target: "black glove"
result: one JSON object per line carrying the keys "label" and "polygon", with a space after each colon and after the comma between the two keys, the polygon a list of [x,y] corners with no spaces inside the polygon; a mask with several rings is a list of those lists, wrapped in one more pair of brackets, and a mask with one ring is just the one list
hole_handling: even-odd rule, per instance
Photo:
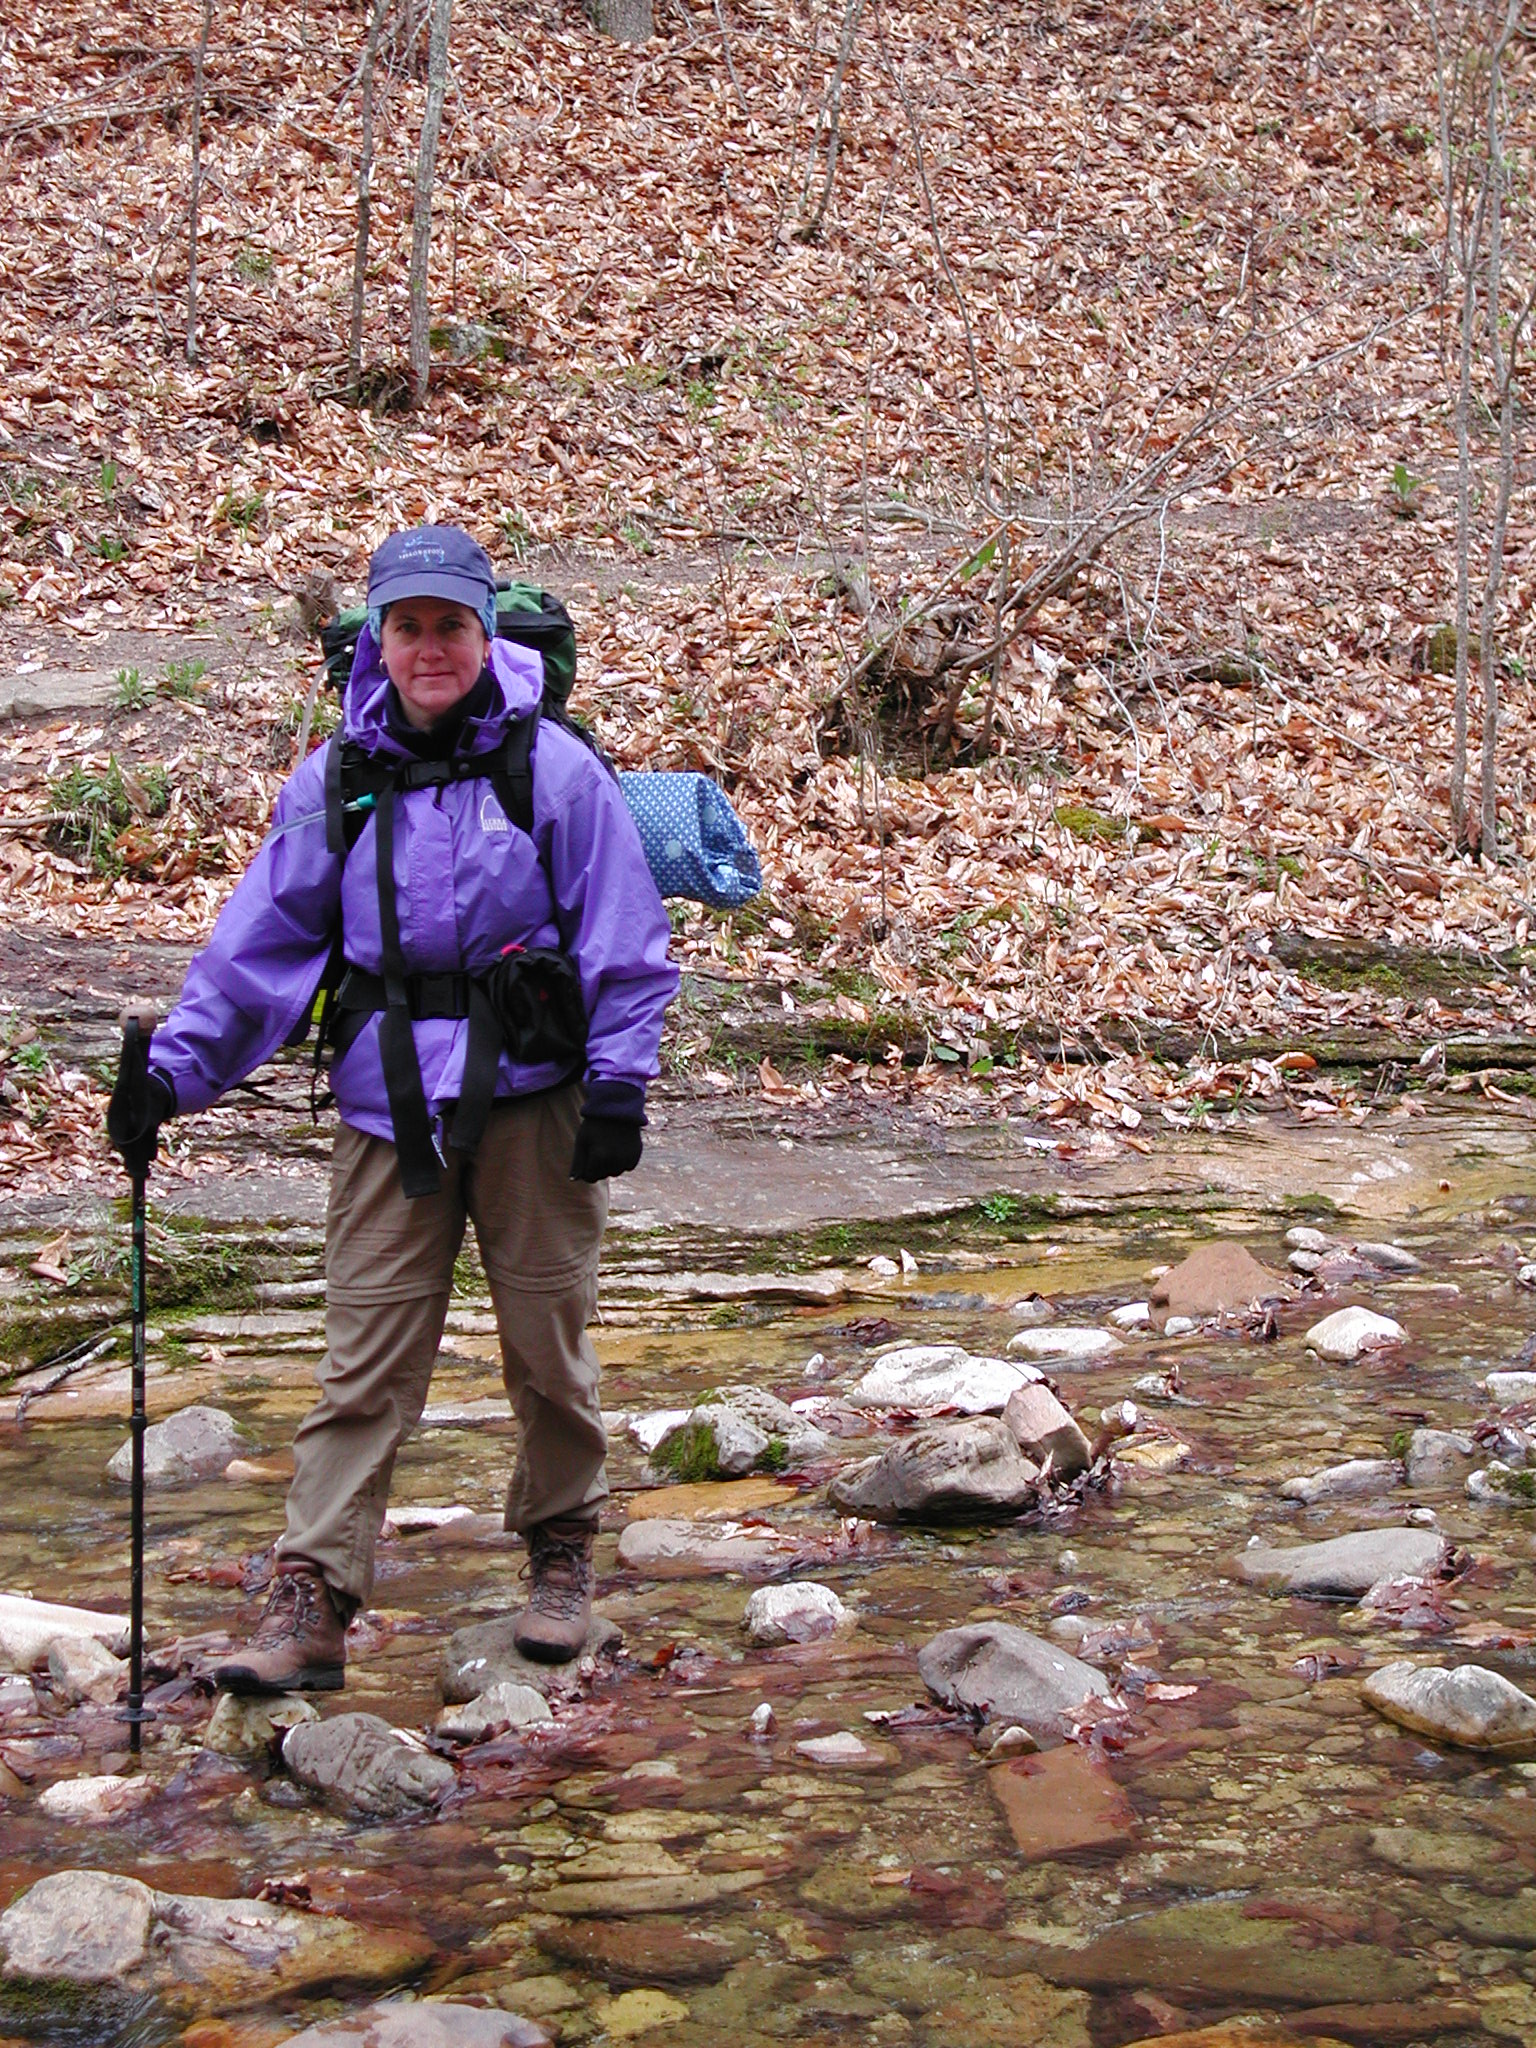
{"label": "black glove", "polygon": [[109,1143],[121,1155],[131,1179],[144,1179],[157,1154],[159,1126],[176,1113],[174,1090],[159,1076],[148,1069],[149,1044],[135,1032],[126,1033],[107,1117]]}
{"label": "black glove", "polygon": [[577,1182],[592,1183],[633,1170],[639,1163],[642,1152],[641,1125],[636,1121],[583,1113],[576,1136],[570,1177]]}

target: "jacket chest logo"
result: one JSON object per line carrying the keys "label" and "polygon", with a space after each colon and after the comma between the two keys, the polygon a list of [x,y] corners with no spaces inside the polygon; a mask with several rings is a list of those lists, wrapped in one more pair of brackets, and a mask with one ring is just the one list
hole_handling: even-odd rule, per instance
{"label": "jacket chest logo", "polygon": [[487,790],[482,798],[479,810],[479,824],[483,834],[506,834],[509,830],[509,822],[494,791]]}

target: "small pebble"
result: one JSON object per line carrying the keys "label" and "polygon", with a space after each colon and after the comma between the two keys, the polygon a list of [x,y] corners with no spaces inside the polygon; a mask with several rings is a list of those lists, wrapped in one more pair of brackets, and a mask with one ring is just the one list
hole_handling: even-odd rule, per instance
{"label": "small pebble", "polygon": [[998,1734],[988,1753],[995,1757],[1007,1757],[1037,1751],[1038,1745],[1034,1737],[1024,1727],[1014,1724],[1006,1727]]}
{"label": "small pebble", "polygon": [[1436,1526],[1437,1516],[1434,1510],[1425,1506],[1417,1506],[1408,1510],[1406,1520],[1411,1526],[1424,1527]]}
{"label": "small pebble", "polygon": [[1076,1573],[1079,1568],[1079,1558],[1074,1551],[1067,1549],[1062,1552],[1058,1558],[1056,1567],[1061,1576],[1070,1576]]}
{"label": "small pebble", "polygon": [[1163,1335],[1170,1337],[1177,1337],[1193,1333],[1198,1326],[1195,1320],[1189,1317],[1176,1315],[1168,1317],[1164,1325]]}
{"label": "small pebble", "polygon": [[770,1702],[763,1701],[753,1711],[749,1723],[752,1734],[758,1737],[765,1737],[773,1731],[776,1725],[776,1718]]}

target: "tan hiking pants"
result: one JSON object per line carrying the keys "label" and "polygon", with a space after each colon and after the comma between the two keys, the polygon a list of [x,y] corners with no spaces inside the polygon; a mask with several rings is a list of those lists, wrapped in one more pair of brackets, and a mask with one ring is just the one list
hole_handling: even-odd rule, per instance
{"label": "tan hiking pants", "polygon": [[519,1423],[519,1453],[506,1498],[506,1527],[520,1532],[556,1518],[595,1520],[607,1491],[598,1358],[584,1330],[595,1309],[600,1242],[608,1210],[608,1186],[576,1183],[569,1176],[582,1092],[575,1085],[496,1103],[475,1159],[450,1150],[440,1193],[410,1202],[401,1190],[394,1145],[343,1124],[335,1143],[327,1224],[327,1352],[319,1373],[320,1401],[299,1427],[280,1558],[311,1564],[348,1606],[367,1602],[375,1550],[396,1454],[425,1405],[451,1293],[453,1269],[467,1219],[473,1222],[496,1313],[506,1389]]}

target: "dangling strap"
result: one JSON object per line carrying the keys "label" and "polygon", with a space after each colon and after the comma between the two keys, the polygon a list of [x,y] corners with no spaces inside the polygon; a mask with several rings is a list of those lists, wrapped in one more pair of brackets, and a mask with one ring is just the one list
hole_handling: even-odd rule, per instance
{"label": "dangling strap", "polygon": [[434,1143],[414,1038],[405,965],[400,937],[393,863],[396,791],[382,793],[375,811],[376,852],[383,974],[386,1004],[379,1031],[380,1052],[404,1194],[411,1200],[440,1192],[442,1165]]}
{"label": "dangling strap", "polygon": [[520,830],[531,837],[533,832],[533,780],[531,755],[540,720],[541,707],[537,704],[528,715],[516,723],[490,769],[490,778],[498,800],[511,822]]}
{"label": "dangling strap", "polygon": [[466,1050],[458,1104],[449,1134],[450,1145],[473,1158],[485,1131],[494,1098],[504,1040],[503,1030],[487,993],[478,979],[469,982],[469,1011]]}

